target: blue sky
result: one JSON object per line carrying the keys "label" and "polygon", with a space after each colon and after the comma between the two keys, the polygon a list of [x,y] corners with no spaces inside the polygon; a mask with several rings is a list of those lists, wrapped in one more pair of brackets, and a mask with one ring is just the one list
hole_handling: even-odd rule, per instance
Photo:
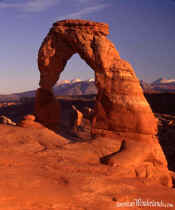
{"label": "blue sky", "polygon": [[[175,0],[0,0],[0,94],[4,94],[24,91],[34,89],[38,87],[39,77],[39,72],[37,66],[37,53],[42,41],[48,32],[53,22],[63,19],[71,18],[74,19],[86,19],[108,23],[110,27],[110,34],[108,37],[115,45],[121,56],[123,58],[130,62],[134,68],[138,77],[148,82],[152,81],[160,77],[175,78]],[[80,59],[78,55],[74,55],[69,61],[64,71],[61,76],[61,79],[71,79],[76,78],[85,79],[92,78],[94,74],[92,70]]]}

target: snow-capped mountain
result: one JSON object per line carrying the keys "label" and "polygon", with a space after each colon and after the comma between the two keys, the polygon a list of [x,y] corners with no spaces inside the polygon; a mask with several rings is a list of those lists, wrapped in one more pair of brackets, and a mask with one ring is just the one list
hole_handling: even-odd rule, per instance
{"label": "snow-capped mountain", "polygon": [[152,85],[156,85],[169,84],[174,83],[175,85],[175,79],[168,79],[164,78],[160,78],[151,83]]}
{"label": "snow-capped mountain", "polygon": [[151,83],[151,85],[152,89],[157,91],[164,92],[175,92],[175,79],[168,79],[164,78],[160,78]]}
{"label": "snow-capped mountain", "polygon": [[56,86],[64,85],[76,83],[83,82],[93,82],[96,80],[93,78],[91,78],[87,80],[82,80],[79,78],[74,78],[76,79],[68,80],[59,80],[56,84]]}
{"label": "snow-capped mountain", "polygon": [[[82,81],[82,80],[78,78],[70,81],[68,80],[64,80],[58,81],[58,82],[54,87],[54,92],[56,96],[61,95],[83,95],[96,94],[97,92],[97,87],[96,89],[94,78],[91,78],[87,80]],[[159,78],[150,84],[142,80],[140,82],[141,87],[143,88],[144,92],[151,93],[175,93],[175,79],[171,79]],[[0,95],[0,102],[9,101],[18,101],[22,98],[26,98],[35,97],[35,90],[31,90],[33,91],[28,91],[24,92],[11,94],[5,95]]]}
{"label": "snow-capped mountain", "polygon": [[96,79],[92,78],[86,81],[90,82],[95,82],[95,80]]}
{"label": "snow-capped mountain", "polygon": [[71,81],[72,84],[75,83],[83,81],[79,78],[76,78],[72,80]]}
{"label": "snow-capped mountain", "polygon": [[71,82],[68,80],[60,80],[62,81],[58,81],[56,85],[59,86],[60,85],[69,84]]}
{"label": "snow-capped mountain", "polygon": [[69,81],[69,83],[62,83],[61,85],[57,85],[54,87],[54,91],[55,95],[83,95],[96,94],[97,92],[96,85],[95,87],[94,79],[91,79],[83,81],[78,78],[76,79],[72,79],[74,80]]}

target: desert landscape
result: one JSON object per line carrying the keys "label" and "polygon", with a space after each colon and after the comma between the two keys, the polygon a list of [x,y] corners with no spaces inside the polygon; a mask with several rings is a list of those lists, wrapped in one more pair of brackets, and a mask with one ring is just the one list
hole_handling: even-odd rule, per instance
{"label": "desert landscape", "polygon": [[[99,163],[99,159],[107,153],[111,153],[112,147],[116,150],[119,146],[115,138],[109,137],[101,137],[92,141],[90,134],[90,123],[85,111],[86,106],[93,109],[95,102],[95,95],[87,96],[72,96],[58,97],[57,99],[60,103],[64,113],[62,113],[61,122],[62,127],[55,131],[42,127],[37,124],[27,123],[19,127],[18,123],[20,123],[25,115],[34,114],[34,99],[32,101],[5,107],[0,109],[0,114],[6,116],[17,124],[18,126],[1,124],[1,165],[2,169],[1,178],[1,203],[2,209],[57,209],[116,209],[116,202],[122,202],[133,201],[136,199],[155,201],[174,204],[174,198],[175,194],[174,189],[158,184],[145,183],[144,179],[139,177],[122,177],[119,173],[115,175],[109,170],[108,166]],[[175,126],[174,128],[175,117],[175,113],[168,114],[161,112],[154,113],[159,120],[159,138],[159,142],[165,154],[168,164],[169,171],[173,178],[175,169],[174,160],[174,150]],[[81,128],[75,133],[69,131],[72,130],[71,120],[73,112],[72,105],[76,106],[85,116],[82,121]],[[140,207],[134,207],[130,209],[136,209]],[[144,209],[150,209],[150,207],[144,207]],[[118,140],[122,137],[118,135]],[[120,209],[127,209],[126,207]],[[86,200],[90,197],[90,200]]]}
{"label": "desert landscape", "polygon": [[[109,33],[109,26],[105,23],[79,19],[69,19],[55,22],[41,44],[38,54],[38,66],[40,73],[39,88],[35,91],[2,96],[0,111],[0,148],[1,160],[0,165],[1,169],[0,178],[0,208],[4,210],[109,210],[120,209],[124,210],[135,209],[175,209],[175,100],[174,81],[167,81],[160,79],[149,87],[137,78],[134,70],[130,63],[121,58],[113,43],[106,37]],[[82,84],[79,80],[72,82],[71,86],[65,86],[54,94],[54,89],[67,62],[74,53],[79,53],[81,58],[94,70],[95,82],[91,80]]]}

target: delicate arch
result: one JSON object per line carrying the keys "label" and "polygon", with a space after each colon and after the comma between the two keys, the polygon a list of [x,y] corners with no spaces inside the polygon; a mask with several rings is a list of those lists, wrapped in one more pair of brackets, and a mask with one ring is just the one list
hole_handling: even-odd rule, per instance
{"label": "delicate arch", "polygon": [[[106,24],[83,20],[63,20],[55,23],[43,42],[38,55],[38,64],[40,72],[40,88],[37,92],[36,103],[36,113],[39,121],[45,124],[55,123],[59,123],[59,112],[55,115],[55,110],[59,110],[58,105],[52,93],[52,88],[59,78],[67,62],[74,53],[78,53],[83,60],[95,71],[95,81],[98,91],[94,118],[92,124],[92,133],[97,134],[108,130],[112,131],[146,133],[147,134],[155,134],[157,129],[157,123],[148,103],[144,97],[143,93],[138,80],[130,64],[120,58],[119,54],[115,48],[114,44],[109,40],[106,37],[108,33],[108,25]],[[44,95],[50,93],[49,101],[48,99],[44,104],[41,99]],[[52,106],[52,110],[48,111]]]}

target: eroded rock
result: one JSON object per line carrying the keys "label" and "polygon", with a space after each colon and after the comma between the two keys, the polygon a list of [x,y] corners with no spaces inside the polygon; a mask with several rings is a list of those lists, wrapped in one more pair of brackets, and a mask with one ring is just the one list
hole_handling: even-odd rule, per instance
{"label": "eroded rock", "polygon": [[52,92],[52,90],[40,88],[37,92],[36,99],[35,109],[37,118],[38,121],[47,126],[51,126],[59,123],[59,119],[60,107]]}
{"label": "eroded rock", "polygon": [[[60,110],[59,105],[52,92],[52,88],[59,78],[67,62],[73,54],[78,53],[83,60],[95,71],[95,82],[98,92],[96,99],[96,104],[93,115],[91,132],[93,136],[109,135],[110,132],[118,134],[122,133],[122,137],[126,140],[126,147],[118,153],[115,148],[111,145],[110,152],[107,150],[99,159],[105,156],[109,156],[109,167],[114,168],[114,172],[113,177],[117,176],[130,176],[130,175],[149,180],[157,180],[157,182],[168,186],[173,185],[167,167],[167,163],[160,146],[155,136],[157,132],[157,120],[154,116],[150,107],[144,96],[139,82],[131,65],[120,57],[118,52],[112,42],[105,37],[108,35],[108,24],[82,20],[66,20],[55,23],[43,42],[38,55],[38,64],[40,72],[40,87],[37,92],[36,99],[36,112],[37,120],[46,125],[55,124],[59,124],[59,114]],[[111,144],[109,139],[107,146]],[[110,156],[113,152],[115,155]]]}
{"label": "eroded rock", "polygon": [[12,120],[7,117],[3,115],[1,115],[0,118],[0,124],[12,125],[16,125],[16,123],[12,121]]}
{"label": "eroded rock", "polygon": [[73,120],[72,118],[73,122],[73,126],[75,130],[80,128],[80,127],[82,123],[83,118],[83,114],[73,105],[72,104],[73,114]]}
{"label": "eroded rock", "polygon": [[43,125],[35,121],[36,117],[34,115],[31,114],[25,115],[23,121],[22,119],[20,123],[17,124],[21,127],[32,128],[32,127],[35,128],[42,128],[43,126]]}
{"label": "eroded rock", "polygon": [[54,112],[58,112],[53,97],[48,98],[47,103],[43,103],[41,97],[41,89],[43,94],[48,94],[52,95],[52,88],[59,78],[67,62],[73,54],[78,53],[83,60],[95,71],[95,79],[98,92],[94,117],[92,124],[92,133],[96,134],[100,133],[102,129],[114,131],[132,132],[148,134],[155,134],[157,131],[157,123],[151,109],[144,96],[138,80],[130,64],[122,59],[120,57],[113,43],[105,37],[109,33],[107,24],[83,20],[66,20],[57,22],[54,24],[41,46],[38,57],[38,64],[40,72],[40,88],[37,93],[36,110],[37,117],[39,121],[47,123],[58,123],[60,117]]}

